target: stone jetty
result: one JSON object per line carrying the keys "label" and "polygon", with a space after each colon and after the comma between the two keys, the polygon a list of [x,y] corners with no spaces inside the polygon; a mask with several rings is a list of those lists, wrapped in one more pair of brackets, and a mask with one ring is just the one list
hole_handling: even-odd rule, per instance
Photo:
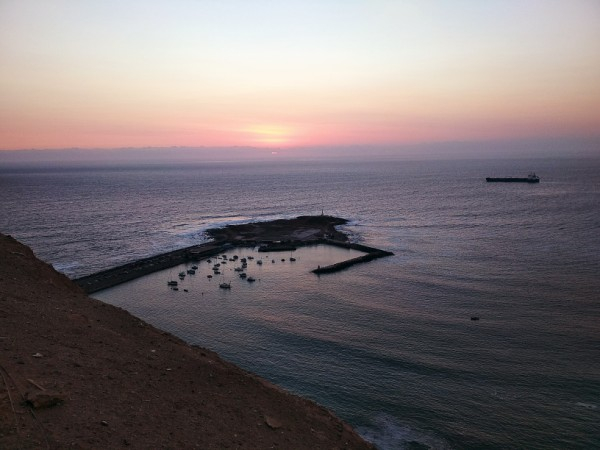
{"label": "stone jetty", "polygon": [[326,240],[325,243],[345,248],[357,250],[365,252],[367,254],[327,266],[319,267],[311,272],[317,274],[321,274],[337,272],[348,268],[354,265],[374,260],[380,258],[393,255],[393,253],[375,248],[362,245],[336,241],[332,240]]}
{"label": "stone jetty", "polygon": [[170,268],[190,261],[194,261],[209,257],[223,252],[228,246],[222,243],[208,243],[200,245],[193,246],[157,255],[139,260],[79,278],[72,280],[75,284],[80,286],[87,294],[90,294],[149,274],[158,271]]}

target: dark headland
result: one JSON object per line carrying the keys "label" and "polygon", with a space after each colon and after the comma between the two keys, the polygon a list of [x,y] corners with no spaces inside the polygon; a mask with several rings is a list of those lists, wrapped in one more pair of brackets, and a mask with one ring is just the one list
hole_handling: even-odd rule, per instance
{"label": "dark headland", "polygon": [[259,222],[236,225],[231,225],[221,228],[208,229],[206,233],[217,242],[228,242],[235,245],[242,245],[276,241],[283,242],[301,242],[305,243],[322,239],[329,239],[346,242],[347,238],[346,234],[337,230],[336,226],[347,224],[346,219],[325,215],[301,216],[291,219],[282,219],[265,222]]}
{"label": "dark headland", "polygon": [[88,297],[80,287],[45,263],[36,258],[31,250],[10,237],[0,234],[0,449],[64,448],[95,449],[133,448],[138,449],[158,448],[245,449],[268,448],[291,449],[372,449],[348,426],[325,409],[312,402],[290,394],[257,377],[221,359],[211,350],[189,345],[172,335],[155,328],[125,311]]}
{"label": "dark headland", "polygon": [[205,233],[213,240],[207,243],[189,247],[149,257],[73,280],[77,284],[83,288],[88,294],[126,282],[157,271],[167,269],[186,262],[200,260],[223,252],[232,247],[257,247],[265,251],[292,250],[300,246],[313,245],[321,243],[355,249],[367,253],[363,256],[331,266],[315,268],[314,273],[329,273],[345,269],[356,264],[391,255],[393,253],[363,245],[350,243],[346,234],[340,231],[336,227],[347,223],[346,219],[325,215],[301,216],[296,218],[232,225],[220,228],[209,229]]}

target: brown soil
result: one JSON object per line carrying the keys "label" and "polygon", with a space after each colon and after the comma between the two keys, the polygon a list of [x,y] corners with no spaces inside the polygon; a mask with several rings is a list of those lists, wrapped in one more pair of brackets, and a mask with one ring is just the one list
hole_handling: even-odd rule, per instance
{"label": "brown soil", "polygon": [[301,449],[372,448],[349,427],[323,408],[309,401],[290,394],[219,358],[214,352],[189,345],[169,334],[158,330],[123,310],[87,297],[82,290],[50,266],[36,259],[31,250],[10,237],[0,235],[0,448],[99,448],[203,448]]}
{"label": "brown soil", "polygon": [[325,215],[319,216],[302,216],[292,219],[283,219],[266,222],[262,222],[227,226],[228,227],[207,230],[207,234],[214,239],[218,241],[240,242],[247,241],[309,241],[328,237],[336,240],[343,241],[347,241],[347,236],[343,233],[336,230],[334,226],[346,224],[348,220]]}

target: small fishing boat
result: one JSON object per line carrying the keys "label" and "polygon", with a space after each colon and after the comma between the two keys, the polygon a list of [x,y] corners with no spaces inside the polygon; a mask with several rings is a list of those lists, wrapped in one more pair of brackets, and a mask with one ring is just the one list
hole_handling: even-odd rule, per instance
{"label": "small fishing boat", "polygon": [[211,274],[207,275],[207,279],[208,277],[209,279],[213,277],[213,275],[209,275]]}
{"label": "small fishing boat", "polygon": [[221,283],[219,286],[220,288],[225,289],[231,289],[231,287],[230,283]]}
{"label": "small fishing boat", "polygon": [[193,275],[197,272],[193,269],[188,269],[187,272],[187,274]]}
{"label": "small fishing boat", "polygon": [[251,277],[248,277],[247,280],[249,282],[254,282],[256,281],[255,278]]}
{"label": "small fishing boat", "polygon": [[198,266],[197,265],[193,265],[191,268],[191,269],[196,270],[198,269]]}
{"label": "small fishing boat", "polygon": [[264,264],[263,263],[263,261],[261,260],[257,260],[257,264],[260,265]]}
{"label": "small fishing boat", "polygon": [[169,286],[177,286],[178,284],[178,282],[176,281],[168,281],[167,284]]}
{"label": "small fishing boat", "polygon": [[245,273],[241,273],[239,274],[240,278],[245,279],[247,276],[247,274]]}

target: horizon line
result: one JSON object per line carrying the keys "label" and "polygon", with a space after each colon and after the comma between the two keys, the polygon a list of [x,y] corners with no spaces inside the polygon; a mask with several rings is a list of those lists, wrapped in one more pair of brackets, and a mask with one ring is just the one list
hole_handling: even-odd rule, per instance
{"label": "horizon line", "polygon": [[128,150],[156,150],[179,149],[228,149],[269,151],[304,150],[370,148],[378,149],[405,148],[424,146],[438,146],[462,144],[462,145],[516,143],[538,143],[574,141],[583,142],[600,142],[600,134],[596,135],[565,135],[545,137],[533,136],[487,139],[469,139],[437,140],[413,142],[377,143],[336,144],[273,146],[239,145],[158,145],[136,146],[79,146],[57,147],[36,147],[0,148],[0,152],[49,151],[105,151]]}

